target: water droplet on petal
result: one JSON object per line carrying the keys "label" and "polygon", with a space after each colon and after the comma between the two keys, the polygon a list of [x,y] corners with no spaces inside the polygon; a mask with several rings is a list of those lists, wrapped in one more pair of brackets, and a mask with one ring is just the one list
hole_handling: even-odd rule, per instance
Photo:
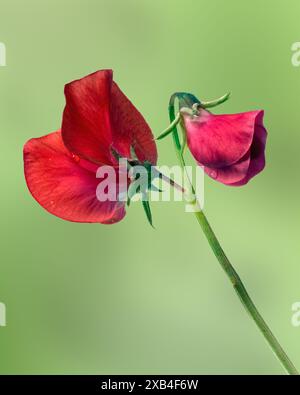
{"label": "water droplet on petal", "polygon": [[210,170],[209,173],[208,173],[211,178],[216,179],[218,175],[218,172],[215,170]]}
{"label": "water droplet on petal", "polygon": [[72,159],[77,163],[81,162],[80,161],[80,160],[79,156],[76,155],[72,153]]}

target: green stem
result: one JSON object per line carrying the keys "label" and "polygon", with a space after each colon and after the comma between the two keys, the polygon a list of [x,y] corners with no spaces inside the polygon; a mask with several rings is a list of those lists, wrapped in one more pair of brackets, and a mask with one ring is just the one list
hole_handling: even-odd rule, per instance
{"label": "green stem", "polygon": [[[299,375],[298,371],[289,358],[257,309],[249,295],[240,278],[224,252],[207,219],[203,211],[198,208],[198,204],[194,188],[191,182],[189,182],[190,191],[195,197],[195,215],[212,249],[222,268],[230,280],[236,292],[244,307],[259,329],[265,338],[275,354],[286,370],[291,375]],[[173,139],[178,158],[181,166],[186,173],[185,162],[182,153],[182,149],[176,125],[173,131]],[[170,100],[169,111],[170,121],[173,122],[175,115],[175,103],[176,95],[173,95]]]}
{"label": "green stem", "polygon": [[230,280],[238,296],[246,310],[254,321],[278,358],[289,374],[294,375],[299,375],[298,371],[289,358],[257,309],[244,286],[239,276],[225,254],[207,219],[202,210],[195,213],[195,214],[200,225],[218,261]]}

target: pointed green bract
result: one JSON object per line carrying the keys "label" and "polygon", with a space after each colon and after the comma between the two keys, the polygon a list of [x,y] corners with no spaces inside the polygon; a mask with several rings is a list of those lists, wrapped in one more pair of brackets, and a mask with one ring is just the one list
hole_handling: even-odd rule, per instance
{"label": "pointed green bract", "polygon": [[137,155],[133,146],[130,146],[130,151],[131,159],[135,160],[139,160],[138,159]]}
{"label": "pointed green bract", "polygon": [[142,200],[142,204],[147,218],[150,225],[153,227],[152,216],[150,205],[148,200]]}
{"label": "pointed green bract", "polygon": [[115,149],[111,147],[111,151],[116,160],[117,160],[119,161],[122,157]]}

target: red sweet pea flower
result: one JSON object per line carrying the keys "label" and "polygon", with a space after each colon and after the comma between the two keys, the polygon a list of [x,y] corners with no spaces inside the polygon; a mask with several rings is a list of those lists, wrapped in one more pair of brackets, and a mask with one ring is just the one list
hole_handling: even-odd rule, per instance
{"label": "red sweet pea flower", "polygon": [[70,83],[65,86],[66,106],[64,112],[61,130],[42,137],[29,140],[24,147],[24,165],[26,181],[29,189],[34,198],[49,212],[63,219],[76,222],[96,222],[108,224],[120,221],[125,216],[125,203],[118,201],[108,201],[100,202],[96,196],[96,190],[100,180],[96,178],[96,171],[102,165],[118,167],[118,163],[114,152],[125,158],[131,158],[132,147],[141,165],[146,161],[156,165],[157,155],[156,148],[151,131],[143,117],[119,88],[113,80],[113,74],[111,70],[102,70]]}
{"label": "red sweet pea flower", "polygon": [[240,186],[245,184],[253,177],[263,170],[265,165],[265,148],[267,133],[263,123],[263,117],[264,113],[262,110],[228,115],[214,115],[204,109],[200,109],[197,115],[184,114],[183,116],[187,137],[188,146],[192,154],[200,165],[204,167],[205,172],[214,179],[224,184],[234,186]]}

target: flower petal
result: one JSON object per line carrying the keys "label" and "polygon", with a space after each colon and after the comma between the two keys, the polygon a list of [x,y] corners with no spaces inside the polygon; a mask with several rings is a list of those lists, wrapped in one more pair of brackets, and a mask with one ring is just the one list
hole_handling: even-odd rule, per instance
{"label": "flower petal", "polygon": [[60,131],[58,131],[39,138],[32,139],[27,142],[24,147],[24,166],[26,182],[31,193],[41,206],[51,213],[63,219],[76,222],[89,222],[112,223],[120,221],[125,215],[124,203],[107,201],[99,202],[96,196],[96,190],[100,180],[96,178],[97,166],[87,162],[72,154],[67,150],[63,143]]}
{"label": "flower petal", "polygon": [[130,146],[133,147],[138,158],[141,162],[148,161],[153,164],[156,164],[157,158],[157,153],[156,146],[153,135],[150,128],[141,114],[119,88],[117,84],[113,82],[112,84],[111,99],[111,115],[113,134],[113,147],[123,156],[129,158],[131,157]]}
{"label": "flower petal", "polygon": [[200,115],[196,117],[192,117],[188,115],[183,116],[187,133],[188,145],[193,155],[198,162],[205,166],[216,168],[222,168],[234,164],[244,157],[249,150],[254,136],[255,127],[262,124],[263,111],[254,111],[237,114],[221,115],[214,115],[205,110],[200,110]]}
{"label": "flower petal", "polygon": [[62,130],[62,136],[65,146],[72,152],[82,157],[99,164],[102,163],[109,164],[111,156],[110,149],[112,142],[112,135],[110,121],[110,100],[111,94],[112,70],[102,70],[70,83],[65,86],[66,105],[63,113]]}
{"label": "flower petal", "polygon": [[251,148],[250,155],[251,155],[251,159],[250,163],[249,168],[245,177],[239,181],[230,185],[234,186],[241,186],[247,184],[250,180],[264,169],[265,165],[265,148],[267,136],[267,130],[262,126],[256,128],[255,134]]}

